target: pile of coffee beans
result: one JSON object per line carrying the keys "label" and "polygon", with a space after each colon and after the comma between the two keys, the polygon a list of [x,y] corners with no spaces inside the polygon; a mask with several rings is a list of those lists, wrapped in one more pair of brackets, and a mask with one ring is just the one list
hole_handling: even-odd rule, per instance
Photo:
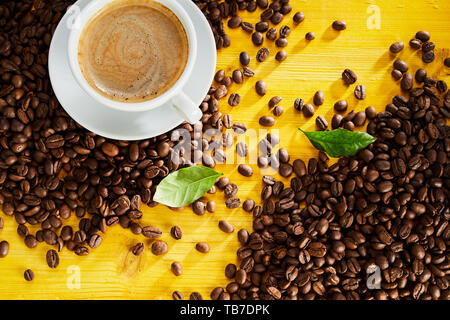
{"label": "pile of coffee beans", "polygon": [[[450,114],[450,94],[444,81],[426,77],[425,69],[418,69],[415,80],[423,87],[413,88],[402,83],[401,88],[409,93],[409,99],[401,95],[396,95],[383,112],[377,114],[374,107],[367,107],[364,113],[352,111],[343,118],[339,113],[332,118],[332,128],[361,126],[369,119],[367,131],[378,140],[354,157],[346,157],[331,165],[326,154],[320,151],[318,158],[310,158],[307,164],[298,158],[290,165],[287,151],[277,153],[278,159],[284,158],[284,178],[295,174],[287,185],[270,176],[263,176],[262,205],[256,205],[254,200],[244,201],[244,210],[253,212],[253,233],[241,228],[238,233],[238,239],[242,246],[237,252],[240,265],[228,264],[224,273],[232,281],[225,288],[217,287],[211,293],[211,298],[217,300],[263,299],[270,300],[309,300],[313,299],[358,300],[414,299],[429,300],[450,300],[450,263],[448,247],[450,243],[450,209],[449,205],[450,175],[450,128],[447,124]],[[342,75],[347,84],[355,83],[357,76],[348,68]],[[408,69],[404,62],[397,60],[393,67],[403,75]],[[323,117],[318,117],[316,123],[320,130],[326,130],[327,122]],[[344,100],[335,104],[335,111],[345,111],[348,105]],[[423,31],[417,33],[416,38],[428,42],[429,34]],[[297,110],[304,110],[303,99],[296,99],[295,106]],[[391,52],[399,52],[401,45],[396,44],[390,47]],[[268,106],[276,104],[282,99],[274,96]]]}

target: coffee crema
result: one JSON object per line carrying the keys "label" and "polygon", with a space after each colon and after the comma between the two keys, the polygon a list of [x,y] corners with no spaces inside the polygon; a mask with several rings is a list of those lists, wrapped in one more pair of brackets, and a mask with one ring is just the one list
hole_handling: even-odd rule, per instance
{"label": "coffee crema", "polygon": [[116,101],[134,103],[147,101],[155,98],[163,94],[171,88],[181,76],[187,63],[189,47],[186,33],[182,24],[174,13],[163,5],[151,0],[117,0],[103,7],[87,24],[82,32],[79,43],[78,61],[82,72],[89,85],[105,97]]}

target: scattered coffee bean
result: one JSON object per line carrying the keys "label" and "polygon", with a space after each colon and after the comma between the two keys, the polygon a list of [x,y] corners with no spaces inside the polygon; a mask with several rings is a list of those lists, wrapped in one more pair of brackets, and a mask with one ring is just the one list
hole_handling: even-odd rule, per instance
{"label": "scattered coffee bean", "polygon": [[294,108],[298,111],[302,111],[304,104],[304,100],[300,98],[297,98],[294,103]]}
{"label": "scattered coffee bean", "polygon": [[414,38],[415,39],[411,39],[409,42],[410,47],[417,50],[418,49],[420,49],[422,45],[422,41],[418,39]]}
{"label": "scattered coffee bean", "polygon": [[202,201],[198,200],[192,204],[192,208],[195,214],[200,215],[204,215],[205,213],[205,205]]}
{"label": "scattered coffee bean", "polygon": [[269,28],[269,24],[265,21],[261,21],[257,23],[256,22],[255,29],[255,30],[262,33],[266,32]]}
{"label": "scattered coffee bean", "polygon": [[272,127],[275,123],[275,119],[269,116],[261,116],[259,120],[259,124],[262,126],[268,127]]}
{"label": "scattered coffee bean", "polygon": [[413,78],[411,74],[409,73],[404,73],[403,77],[401,81],[401,86],[402,90],[408,91],[412,89],[413,83]]}
{"label": "scattered coffee bean", "polygon": [[359,100],[364,100],[366,97],[366,90],[364,85],[357,85],[355,88],[354,93],[355,97]]}
{"label": "scattered coffee bean", "polygon": [[173,226],[170,231],[171,236],[176,240],[180,240],[182,238],[183,234],[182,229],[178,226]]}
{"label": "scattered coffee bean", "polygon": [[304,116],[308,118],[313,116],[315,111],[314,108],[315,107],[311,104],[305,104],[302,109],[303,113]]}
{"label": "scattered coffee bean", "polygon": [[332,118],[331,125],[332,129],[336,129],[340,127],[342,122],[343,117],[339,114],[335,114]]}
{"label": "scattered coffee bean", "polygon": [[255,72],[251,69],[247,67],[244,67],[243,70],[243,75],[246,77],[253,77],[255,74]]}
{"label": "scattered coffee bean", "polygon": [[204,242],[200,242],[196,244],[196,250],[200,252],[201,253],[208,253],[210,250],[210,248],[208,244]]}
{"label": "scattered coffee bean", "polygon": [[242,22],[241,25],[242,30],[243,30],[248,33],[252,33],[254,28],[253,24],[252,24],[248,22]]}
{"label": "scattered coffee bean", "polygon": [[423,42],[426,42],[430,40],[430,36],[429,32],[425,31],[418,31],[415,36],[416,39],[418,39]]}
{"label": "scattered coffee bean", "polygon": [[342,74],[342,78],[345,84],[350,85],[350,84],[354,84],[357,80],[357,76],[356,74],[353,70],[349,69],[345,69]]}
{"label": "scattered coffee bean", "polygon": [[307,32],[305,35],[305,39],[309,41],[311,41],[315,39],[315,37],[316,37],[314,32]]}
{"label": "scattered coffee bean", "polygon": [[232,93],[229,97],[228,104],[233,107],[238,106],[240,104],[241,98],[240,94],[236,93]]}
{"label": "scattered coffee bean", "polygon": [[220,229],[221,230],[226,233],[230,233],[234,232],[234,229],[232,225],[226,221],[224,220],[220,220],[218,225]]}
{"label": "scattered coffee bean", "polygon": [[260,32],[254,32],[252,35],[252,40],[254,44],[254,45],[258,46],[262,45],[262,44],[264,40],[263,34]]}
{"label": "scattered coffee bean", "polygon": [[173,301],[174,300],[184,300],[184,297],[181,292],[177,291],[174,291],[172,294]]}
{"label": "scattered coffee bean", "polygon": [[256,82],[255,87],[256,91],[258,95],[263,96],[265,95],[267,90],[267,86],[265,82],[265,81],[260,80]]}
{"label": "scattered coffee bean", "polygon": [[320,91],[318,91],[314,94],[313,101],[316,106],[321,106],[324,102],[324,96],[323,92],[319,90]]}
{"label": "scattered coffee bean", "polygon": [[140,256],[144,251],[145,247],[144,243],[137,243],[136,245],[131,248],[131,252],[136,256]]}
{"label": "scattered coffee bean", "polygon": [[234,278],[236,274],[237,268],[235,264],[228,264],[225,269],[225,276],[230,279],[232,279]]}
{"label": "scattered coffee bean", "polygon": [[9,251],[9,243],[6,241],[4,240],[0,242],[0,258],[3,258],[7,256]]}
{"label": "scattered coffee bean", "polygon": [[394,70],[391,73],[392,77],[396,80],[397,80],[401,79],[403,75],[402,72],[396,69],[392,69]]}
{"label": "scattered coffee bean", "polygon": [[277,37],[278,32],[276,28],[271,28],[267,31],[266,36],[266,37],[268,40],[275,41]]}
{"label": "scattered coffee bean", "polygon": [[370,106],[365,109],[366,117],[371,120],[374,119],[375,119],[377,112],[376,114],[376,109],[374,107]]}
{"label": "scattered coffee bean", "polygon": [[355,127],[354,123],[351,121],[347,121],[346,123],[345,121],[343,128],[344,126],[344,129],[351,131],[353,131]]}
{"label": "scattered coffee bean", "polygon": [[237,84],[242,84],[243,82],[243,73],[239,70],[234,70],[232,74],[232,80]]}
{"label": "scattered coffee bean", "polygon": [[47,251],[46,258],[47,263],[50,268],[57,268],[59,264],[59,256],[57,252],[55,250],[51,249],[52,250]]}
{"label": "scattered coffee bean", "polygon": [[284,108],[281,106],[277,106],[273,109],[273,113],[275,117],[276,116],[278,117],[282,115],[284,111]]}
{"label": "scattered coffee bean", "polygon": [[178,276],[182,275],[183,272],[181,263],[179,262],[173,262],[171,265],[171,269],[172,273],[176,276]]}
{"label": "scattered coffee bean", "polygon": [[221,70],[217,71],[215,75],[214,79],[217,83],[221,83],[222,81],[225,77],[225,72],[222,68]]}
{"label": "scattered coffee bean", "polygon": [[276,106],[282,101],[282,97],[280,96],[276,96],[272,97],[269,101],[268,105],[270,108],[274,108]]}
{"label": "scattered coffee bean", "polygon": [[415,76],[415,80],[419,83],[423,83],[427,76],[427,73],[425,69],[420,68],[416,71]]}
{"label": "scattered coffee bean", "polygon": [[316,127],[321,131],[325,131],[328,127],[328,123],[324,117],[322,116],[318,116],[316,119]]}
{"label": "scattered coffee bean", "polygon": [[394,68],[398,70],[403,73],[407,72],[409,68],[405,61],[398,59],[394,62]]}
{"label": "scattered coffee bean", "polygon": [[347,26],[346,23],[347,22],[337,20],[333,22],[332,27],[335,30],[340,31],[345,30]]}
{"label": "scattered coffee bean", "polygon": [[246,177],[249,177],[253,175],[253,171],[251,167],[249,165],[245,164],[240,164],[238,167],[238,172],[242,175]]}
{"label": "scattered coffee bean", "polygon": [[243,207],[244,211],[249,212],[251,212],[253,209],[255,205],[255,201],[251,199],[248,199],[243,202]]}
{"label": "scattered coffee bean", "polygon": [[264,62],[267,58],[269,55],[269,49],[267,48],[260,48],[257,53],[256,58],[258,62]]}
{"label": "scattered coffee bean", "polygon": [[26,271],[25,269],[24,275],[24,279],[27,281],[33,281],[34,279],[34,273],[31,269],[27,269]]}
{"label": "scattered coffee bean", "polygon": [[280,37],[285,38],[286,38],[290,35],[291,29],[287,26],[282,26],[279,31]]}
{"label": "scattered coffee bean", "polygon": [[343,100],[340,100],[334,104],[334,110],[338,112],[345,112],[347,109],[348,105],[347,101]]}
{"label": "scattered coffee bean", "polygon": [[241,52],[240,55],[240,62],[242,66],[248,66],[248,65],[250,62],[250,57],[248,53],[246,52]]}
{"label": "scattered coffee bean", "polygon": [[287,46],[288,44],[288,40],[285,38],[279,38],[275,41],[275,45],[280,48],[283,48]]}
{"label": "scattered coffee bean", "polygon": [[366,121],[366,113],[362,111],[359,112],[358,111],[352,121],[355,126],[359,127],[364,125]]}
{"label": "scattered coffee bean", "polygon": [[206,205],[206,210],[211,213],[214,213],[216,209],[216,203],[213,201],[208,201]]}
{"label": "scattered coffee bean", "polygon": [[239,207],[240,205],[240,199],[235,197],[230,197],[232,198],[227,199],[225,203],[227,208],[230,209],[235,209]]}
{"label": "scattered coffee bean", "polygon": [[168,246],[166,242],[161,240],[156,240],[156,241],[152,243],[151,250],[154,255],[161,255],[167,253],[168,250]]}
{"label": "scattered coffee bean", "polygon": [[435,55],[433,51],[429,51],[424,53],[423,53],[422,57],[422,61],[426,63],[430,63],[435,60]]}
{"label": "scattered coffee bean", "polygon": [[190,295],[190,300],[203,300],[203,298],[201,294],[197,292],[192,292]]}
{"label": "scattered coffee bean", "polygon": [[287,57],[287,55],[286,51],[282,50],[280,51],[278,51],[275,57],[276,60],[280,62],[284,61]]}
{"label": "scattered coffee bean", "polygon": [[297,12],[293,17],[293,19],[294,23],[298,23],[296,24],[303,22],[305,18],[305,14],[302,12]]}
{"label": "scattered coffee bean", "polygon": [[232,28],[237,28],[241,25],[242,21],[242,18],[238,16],[235,16],[228,20],[228,27],[234,29]]}
{"label": "scattered coffee bean", "polygon": [[237,154],[241,157],[246,157],[248,154],[248,147],[246,143],[244,142],[238,142],[236,145],[236,150]]}
{"label": "scattered coffee bean", "polygon": [[389,49],[390,49],[391,52],[395,54],[398,53],[403,50],[404,46],[404,43],[400,41],[398,42],[396,42],[391,45]]}

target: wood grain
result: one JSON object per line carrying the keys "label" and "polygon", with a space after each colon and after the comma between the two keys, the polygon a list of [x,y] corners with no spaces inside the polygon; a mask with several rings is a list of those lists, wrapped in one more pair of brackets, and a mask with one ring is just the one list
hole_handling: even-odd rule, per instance
{"label": "wood grain", "polygon": [[[371,105],[380,111],[400,90],[390,75],[395,57],[388,52],[389,44],[400,40],[405,42],[405,49],[397,56],[407,61],[412,72],[424,65],[417,53],[406,45],[418,30],[428,30],[436,44],[436,60],[426,67],[430,75],[449,81],[449,69],[443,66],[443,60],[450,55],[450,2],[446,0],[425,1],[417,0],[385,1],[334,1],[318,0],[314,1],[290,0],[294,8],[291,15],[282,22],[292,27],[287,48],[288,59],[280,64],[273,59],[277,51],[273,43],[266,40],[264,45],[270,49],[270,57],[265,63],[257,63],[255,57],[258,49],[251,43],[249,35],[240,29],[230,30],[232,46],[219,52],[217,69],[224,68],[229,75],[236,68],[240,51],[245,47],[252,59],[251,65],[257,75],[240,86],[234,84],[229,91],[242,94],[242,103],[233,109],[226,104],[227,98],[221,101],[221,113],[232,113],[235,121],[245,122],[249,128],[258,129],[259,116],[270,114],[267,103],[271,96],[281,95],[285,113],[276,120],[275,130],[279,130],[282,146],[288,149],[292,159],[299,158],[307,159],[318,154],[296,128],[314,129],[314,118],[306,119],[293,109],[293,101],[300,96],[310,102],[315,91],[322,90],[325,94],[325,104],[315,112],[330,121],[333,114],[332,105],[339,99],[348,99],[349,109],[362,110]],[[17,225],[13,218],[3,215],[5,227],[0,233],[0,240],[9,240],[11,249],[8,256],[0,260],[0,299],[170,299],[173,291],[178,290],[188,297],[191,291],[199,291],[206,299],[214,287],[228,284],[223,271],[227,264],[235,262],[238,245],[236,233],[241,227],[251,230],[252,216],[241,209],[229,210],[225,208],[223,194],[205,197],[217,202],[217,213],[195,216],[189,207],[180,213],[161,206],[144,209],[143,224],[156,226],[165,231],[162,239],[168,242],[170,248],[168,254],[155,258],[148,249],[139,259],[128,253],[129,247],[142,240],[148,248],[150,243],[141,236],[135,236],[119,227],[112,228],[104,236],[102,245],[87,257],[78,257],[66,250],[60,253],[61,263],[56,270],[48,269],[45,260],[45,253],[50,247],[42,243],[35,250],[27,249],[16,231]],[[258,198],[261,190],[260,173],[255,164],[253,178],[244,178],[237,173],[236,165],[228,164],[215,167],[239,185],[241,199]],[[367,100],[357,101],[353,95],[354,85],[346,88],[339,76],[346,67],[353,69],[358,75],[358,83],[367,86]],[[261,99],[254,93],[254,82],[264,78],[268,86],[268,94]],[[367,23],[373,9],[380,11],[380,29],[369,29]],[[170,238],[169,231],[174,224],[182,227],[185,236],[178,242]],[[221,232],[217,225],[222,218],[234,224],[235,232],[231,234]],[[177,278],[169,271],[172,261],[182,261],[184,274]],[[348,23],[348,29],[339,33],[330,28],[331,23],[338,18]],[[194,249],[197,241],[207,241],[211,247],[210,254],[201,254]],[[292,26],[292,14],[300,10],[306,14],[305,22],[297,26]],[[35,272],[35,280],[29,283],[24,280],[23,273],[28,267]],[[244,21],[257,23],[258,13],[243,15]],[[310,31],[316,32],[316,40],[307,43],[303,36]],[[71,218],[69,222],[76,226],[76,219]],[[80,282],[73,281],[78,273]]]}

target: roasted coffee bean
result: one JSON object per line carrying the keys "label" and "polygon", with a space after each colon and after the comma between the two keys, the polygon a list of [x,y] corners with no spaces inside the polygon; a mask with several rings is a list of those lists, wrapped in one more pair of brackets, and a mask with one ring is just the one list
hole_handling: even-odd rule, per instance
{"label": "roasted coffee bean", "polygon": [[398,42],[396,42],[391,45],[389,49],[390,49],[391,52],[395,54],[398,53],[403,50],[404,46],[404,43],[400,41]]}
{"label": "roasted coffee bean", "polygon": [[204,215],[205,213],[205,205],[202,201],[198,200],[192,204],[192,208],[195,214],[200,215]]}
{"label": "roasted coffee bean", "polygon": [[47,263],[50,268],[57,268],[59,264],[59,256],[58,254],[54,249],[47,251],[46,257]]}
{"label": "roasted coffee bean", "polygon": [[237,84],[242,84],[243,82],[243,73],[239,70],[234,70],[232,74],[232,80]]}
{"label": "roasted coffee bean", "polygon": [[345,30],[347,26],[346,23],[347,22],[337,20],[332,23],[332,28],[335,30],[340,31]]}
{"label": "roasted coffee bean", "polygon": [[[239,189],[237,185],[233,183],[227,183],[223,188],[225,196],[228,198],[230,198],[236,195]],[[219,187],[220,189],[220,185],[218,185]]]}
{"label": "roasted coffee bean", "polygon": [[245,32],[250,33],[252,33],[254,28],[253,24],[252,24],[248,22],[243,22],[241,23],[241,27]]}
{"label": "roasted coffee bean", "polygon": [[218,225],[220,229],[221,230],[226,233],[230,233],[234,232],[234,229],[232,225],[226,221],[224,220],[220,220]]}
{"label": "roasted coffee bean", "polygon": [[178,276],[182,275],[183,272],[181,263],[179,262],[173,262],[171,265],[171,269],[172,273],[176,276]]}
{"label": "roasted coffee bean", "polygon": [[405,61],[398,59],[394,62],[393,67],[403,73],[407,72],[409,68]]}
{"label": "roasted coffee bean", "polygon": [[344,83],[348,85],[353,84],[357,81],[357,76],[355,72],[353,70],[349,69],[345,69],[342,74],[342,78],[344,81]]}
{"label": "roasted coffee bean", "polygon": [[214,201],[208,201],[206,205],[206,208],[208,212],[213,213],[214,213],[216,209],[216,205]]}
{"label": "roasted coffee bean", "polygon": [[248,53],[246,52],[241,52],[240,55],[240,62],[242,66],[248,66],[248,65],[250,62],[250,57]]}
{"label": "roasted coffee bean", "polygon": [[156,241],[152,243],[151,250],[154,255],[161,255],[167,253],[168,250],[168,246],[166,242],[161,240],[156,240]]}
{"label": "roasted coffee bean", "polygon": [[221,83],[225,77],[225,72],[222,68],[221,70],[217,71],[214,77],[214,79],[217,83]]}
{"label": "roasted coffee bean", "polygon": [[305,39],[309,41],[311,41],[315,39],[315,37],[316,37],[314,32],[307,32],[305,35]]}
{"label": "roasted coffee bean", "polygon": [[285,59],[286,61],[287,55],[286,51],[282,50],[281,50],[279,51],[278,51],[275,57],[276,60],[280,62],[284,61]]}
{"label": "roasted coffee bean", "polygon": [[371,120],[374,119],[375,119],[377,112],[376,114],[376,109],[374,107],[370,106],[365,109],[365,111],[366,117]]}
{"label": "roasted coffee bean", "polygon": [[8,242],[3,240],[3,241],[0,242],[0,258],[3,258],[7,256],[9,251],[9,244]]}
{"label": "roasted coffee bean", "polygon": [[422,41],[418,39],[414,38],[415,39],[411,39],[409,42],[410,47],[417,50],[418,49],[420,49],[422,45]]}
{"label": "roasted coffee bean", "polygon": [[320,91],[318,91],[314,94],[313,101],[316,106],[319,106],[323,104],[324,102],[324,96],[323,92],[319,90]]}
{"label": "roasted coffee bean", "polygon": [[254,44],[254,45],[259,46],[263,44],[264,40],[263,34],[260,32],[254,32],[252,35],[252,40]]}
{"label": "roasted coffee bean", "polygon": [[308,118],[313,116],[315,111],[314,108],[315,107],[311,104],[305,104],[303,107],[302,111],[304,116]]}
{"label": "roasted coffee bean", "polygon": [[423,42],[426,42],[430,40],[430,36],[429,32],[425,31],[418,31],[415,36],[416,39],[418,39]]}
{"label": "roasted coffee bean", "polygon": [[181,292],[177,291],[174,291],[172,294],[173,301],[174,300],[184,300],[184,297]]}
{"label": "roasted coffee bean", "polygon": [[35,276],[34,277],[34,273],[31,269],[27,269],[26,271],[25,269],[24,275],[24,279],[27,281],[33,281]]}
{"label": "roasted coffee bean", "polygon": [[392,70],[391,74],[394,79],[397,80],[401,79],[403,75],[402,72],[396,69],[395,69],[393,70]]}
{"label": "roasted coffee bean", "polygon": [[422,56],[422,61],[426,63],[430,63],[435,60],[435,55],[433,51],[427,51],[429,52],[424,52]]}
{"label": "roasted coffee bean", "polygon": [[136,256],[139,256],[144,252],[145,246],[143,243],[137,243],[136,245],[131,248],[131,252]]}
{"label": "roasted coffee bean", "polygon": [[340,100],[334,104],[334,110],[338,112],[345,112],[347,109],[348,105],[347,101],[343,100]]}
{"label": "roasted coffee bean", "polygon": [[279,31],[280,37],[285,38],[286,38],[290,35],[291,29],[287,26],[282,26]]}
{"label": "roasted coffee bean", "polygon": [[430,42],[426,42],[422,44],[422,52],[426,52],[431,51],[435,49],[435,45],[434,43],[429,41]]}
{"label": "roasted coffee bean", "polygon": [[197,292],[192,292],[190,295],[190,300],[203,300],[203,298],[201,294]]}
{"label": "roasted coffee bean", "polygon": [[354,93],[355,97],[359,100],[364,100],[366,97],[366,91],[365,86],[361,85],[357,85],[355,88]]}
{"label": "roasted coffee bean", "polygon": [[229,21],[228,19],[228,27],[234,29],[232,28],[237,28],[241,25],[242,21],[242,18],[238,16],[234,16],[236,17],[232,17]]}
{"label": "roasted coffee bean", "polygon": [[141,232],[145,237],[153,239],[161,237],[162,233],[162,230],[158,228],[151,226],[147,226],[143,227]]}
{"label": "roasted coffee bean", "polygon": [[326,120],[323,116],[318,116],[316,119],[316,126],[319,131],[325,131],[328,127],[328,122]]}
{"label": "roasted coffee bean", "polygon": [[362,111],[357,113],[356,114],[352,121],[354,125],[358,127],[359,126],[363,126],[365,124],[366,120],[366,113]]}
{"label": "roasted coffee bean", "polygon": [[272,97],[269,101],[268,105],[270,108],[274,108],[276,106],[282,101],[282,97],[280,96],[276,96]]}
{"label": "roasted coffee bean", "polygon": [[232,93],[229,97],[229,98],[228,102],[230,106],[235,107],[233,106],[238,106],[241,100],[241,96],[240,95],[236,93]]}
{"label": "roasted coffee bean", "polygon": [[303,22],[305,18],[305,14],[302,12],[298,12],[294,14],[293,19],[294,23],[298,23],[296,24]]}
{"label": "roasted coffee bean", "polygon": [[246,177],[249,177],[253,175],[253,172],[252,168],[248,165],[244,164],[240,164],[238,167],[238,172],[242,175]]}
{"label": "roasted coffee bean", "polygon": [[285,38],[281,37],[279,38],[275,41],[275,45],[279,48],[283,48],[287,46],[288,44],[288,40]]}
{"label": "roasted coffee bean", "polygon": [[256,22],[255,29],[255,30],[262,33],[266,32],[269,28],[269,24],[265,21],[261,21],[257,23]]}
{"label": "roasted coffee bean", "polygon": [[268,40],[275,41],[277,37],[278,33],[277,29],[275,28],[271,28],[267,31],[266,36],[266,37]]}
{"label": "roasted coffee bean", "polygon": [[294,103],[294,108],[298,111],[302,111],[304,104],[304,100],[300,98],[297,98]]}
{"label": "roasted coffee bean", "polygon": [[264,62],[267,58],[269,55],[269,49],[265,48],[260,48],[257,53],[256,58],[258,62]]}
{"label": "roasted coffee bean", "polygon": [[246,77],[253,77],[255,74],[255,72],[251,69],[247,67],[244,67],[243,70],[243,75]]}
{"label": "roasted coffee bean", "polygon": [[259,124],[262,126],[268,127],[272,127],[275,123],[275,119],[269,116],[262,116],[259,120]]}
{"label": "roasted coffee bean", "polygon": [[180,240],[181,239],[183,235],[182,230],[179,226],[173,226],[170,231],[171,236],[176,240]]}
{"label": "roasted coffee bean", "polygon": [[260,80],[256,82],[255,87],[256,91],[258,95],[263,96],[265,95],[267,90],[267,86],[265,82],[265,81]]}
{"label": "roasted coffee bean", "polygon": [[237,154],[241,157],[246,157],[248,154],[248,147],[246,143],[244,142],[238,142],[236,145],[236,150]]}
{"label": "roasted coffee bean", "polygon": [[205,242],[200,242],[196,244],[196,250],[201,253],[207,253],[211,250],[210,249],[209,245]]}
{"label": "roasted coffee bean", "polygon": [[413,78],[411,74],[409,73],[404,73],[403,77],[401,81],[401,86],[402,90],[408,91],[412,89],[413,83]]}
{"label": "roasted coffee bean", "polygon": [[245,124],[238,122],[234,122],[232,126],[233,131],[238,134],[242,134],[246,132],[247,130],[247,126]]}
{"label": "roasted coffee bean", "polygon": [[335,114],[332,119],[331,124],[332,129],[336,129],[341,127],[343,117],[341,115],[337,114]]}
{"label": "roasted coffee bean", "polygon": [[244,211],[251,212],[252,212],[253,209],[255,205],[255,201],[250,199],[248,199],[243,202],[243,207]]}
{"label": "roasted coffee bean", "polygon": [[272,111],[272,113],[275,114],[273,115],[278,117],[281,116],[284,112],[284,108],[281,106],[276,106]]}
{"label": "roasted coffee bean", "polygon": [[232,198],[227,199],[225,203],[227,208],[230,209],[235,209],[239,207],[240,205],[240,199],[235,197],[230,197]]}

